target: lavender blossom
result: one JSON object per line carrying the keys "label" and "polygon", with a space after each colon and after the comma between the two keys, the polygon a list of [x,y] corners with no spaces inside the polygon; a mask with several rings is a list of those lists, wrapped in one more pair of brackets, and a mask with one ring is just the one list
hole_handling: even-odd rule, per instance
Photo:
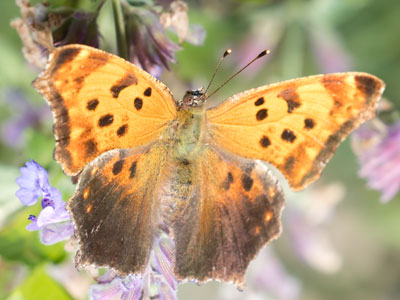
{"label": "lavender blossom", "polygon": [[382,130],[381,126],[376,126],[377,122],[364,125],[352,135],[353,149],[357,155],[360,166],[359,175],[367,180],[368,185],[373,189],[382,191],[381,202],[386,203],[389,201],[399,192],[400,186],[400,121]]}
{"label": "lavender blossom", "polygon": [[99,46],[99,38],[100,34],[98,30],[97,21],[98,12],[103,2],[102,2],[99,8],[95,12],[75,11],[70,13],[67,17],[63,17],[61,24],[53,32],[54,45],[59,46],[78,43],[79,44],[83,44],[98,48]]}
{"label": "lavender blossom", "polygon": [[38,216],[30,215],[28,219],[32,222],[26,226],[26,230],[33,231],[40,230],[42,243],[49,245],[69,238],[74,232],[74,228],[69,213],[65,208],[65,203],[62,199],[60,192],[49,184],[48,175],[45,169],[38,164],[33,160],[26,163],[26,167],[20,167],[21,175],[16,181],[20,188],[15,194],[23,204],[27,206],[32,206],[38,201],[39,197],[42,197],[41,203],[42,209]]}
{"label": "lavender blossom", "polygon": [[347,53],[339,36],[336,35],[332,30],[324,29],[321,27],[312,27],[309,32],[312,49],[315,55],[316,61],[319,65],[320,69],[325,73],[340,72],[349,71],[351,68],[351,56]]}
{"label": "lavender blossom", "polygon": [[117,297],[123,300],[128,299],[132,300],[147,299],[177,300],[176,289],[177,291],[177,281],[173,274],[174,262],[174,243],[164,231],[160,229],[159,235],[154,241],[150,255],[149,262],[143,274],[139,275],[129,275],[123,278],[116,275],[113,271],[109,270],[102,276],[96,280],[99,282],[91,287],[89,292],[91,300],[105,300]]}
{"label": "lavender blossom", "polygon": [[287,207],[284,220],[284,230],[288,236],[294,253],[304,262],[316,270],[323,273],[336,273],[341,267],[342,263],[342,259],[340,255],[333,246],[327,234],[323,229],[322,225],[327,223],[337,204],[343,199],[345,191],[344,186],[338,183],[333,183],[328,185],[320,185],[301,193],[292,194],[288,199],[291,203]]}
{"label": "lavender blossom", "polygon": [[131,4],[132,6],[124,4],[125,12],[126,34],[128,38],[128,44],[129,60],[157,78],[161,75],[163,68],[169,69],[168,63],[175,63],[175,52],[182,48],[170,40],[166,33],[166,27],[178,35],[180,45],[185,40],[195,45],[199,45],[203,43],[205,36],[205,30],[199,25],[189,25],[189,21],[187,15],[187,5],[182,1],[173,1],[168,12],[159,13],[158,7],[151,5],[142,6]]}
{"label": "lavender blossom", "polygon": [[18,148],[24,146],[24,138],[23,133],[26,128],[37,127],[41,125],[43,121],[50,120],[50,108],[46,105],[42,105],[38,107],[32,106],[23,94],[18,90],[6,89],[4,98],[7,105],[13,111],[15,111],[7,121],[3,125],[1,132],[2,139],[5,144],[13,148]]}
{"label": "lavender blossom", "polygon": [[272,247],[268,246],[260,252],[253,263],[251,264],[247,274],[247,281],[246,288],[242,291],[238,291],[235,287],[228,285],[223,285],[219,291],[218,299],[225,300],[241,300],[264,299],[270,299],[269,296],[273,299],[290,300],[294,300],[299,298],[301,290],[301,282],[296,278],[289,274],[282,263],[274,252]]}
{"label": "lavender blossom", "polygon": [[275,14],[271,13],[267,14],[267,16],[261,15],[253,21],[250,33],[246,35],[243,41],[241,42],[238,50],[233,52],[232,56],[236,56],[239,66],[243,66],[247,64],[259,54],[263,49],[267,49],[271,51],[271,55],[267,55],[261,60],[255,62],[247,68],[247,76],[254,77],[258,76],[258,73],[261,71],[277,52],[276,50],[284,34],[285,27],[282,19]]}
{"label": "lavender blossom", "polygon": [[168,64],[170,62],[175,63],[175,52],[181,48],[170,40],[169,40],[163,27],[160,22],[158,14],[153,10],[146,8],[137,7],[128,14],[126,18],[126,27],[128,39],[129,56],[129,60],[156,77],[160,77],[163,68],[169,69]]}

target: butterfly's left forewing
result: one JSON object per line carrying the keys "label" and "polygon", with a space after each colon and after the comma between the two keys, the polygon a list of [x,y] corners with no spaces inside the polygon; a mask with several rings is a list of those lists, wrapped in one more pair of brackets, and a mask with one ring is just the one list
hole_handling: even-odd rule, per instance
{"label": "butterfly's left forewing", "polygon": [[301,78],[265,86],[247,91],[231,97],[220,105],[207,111],[207,118],[210,143],[221,146],[231,152],[244,157],[264,160],[276,166],[287,178],[291,187],[296,190],[301,189],[318,178],[323,168],[341,142],[349,133],[363,122],[374,116],[377,103],[384,89],[384,83],[374,76],[364,73],[336,73]]}
{"label": "butterfly's left forewing", "polygon": [[166,86],[141,69],[119,57],[94,48],[82,45],[67,45],[55,49],[52,53],[46,69],[33,83],[34,87],[48,100],[54,115],[54,132],[56,139],[55,158],[62,166],[66,174],[74,175],[80,172],[86,164],[108,150],[122,148],[131,148],[144,145],[160,137],[176,115],[175,101]]}

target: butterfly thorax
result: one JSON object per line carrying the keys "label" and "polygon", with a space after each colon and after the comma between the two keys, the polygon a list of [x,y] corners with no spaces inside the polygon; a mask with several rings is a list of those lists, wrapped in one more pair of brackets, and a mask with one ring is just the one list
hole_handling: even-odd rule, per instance
{"label": "butterfly thorax", "polygon": [[175,158],[181,161],[189,161],[193,159],[195,155],[199,153],[203,147],[202,139],[203,125],[204,127],[205,110],[204,103],[206,98],[204,94],[199,91],[187,91],[182,100],[178,102],[177,123],[174,146],[174,154]]}

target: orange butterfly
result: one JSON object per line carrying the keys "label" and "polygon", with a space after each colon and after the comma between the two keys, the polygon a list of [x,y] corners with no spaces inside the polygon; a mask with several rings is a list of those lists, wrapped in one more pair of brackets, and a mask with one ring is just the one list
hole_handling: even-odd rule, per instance
{"label": "orange butterfly", "polygon": [[206,109],[204,104],[208,96],[201,91],[188,91],[181,101],[175,101],[167,87],[147,73],[121,58],[93,48],[81,45],[68,45],[54,50],[46,70],[32,84],[48,101],[54,113],[56,144],[54,156],[68,175],[79,175],[78,187],[68,204],[75,224],[80,246],[79,263],[111,267],[121,275],[142,272],[147,264],[154,239],[162,227],[175,242],[175,274],[178,279],[194,279],[200,281],[215,279],[234,282],[239,286],[243,285],[245,271],[249,263],[263,246],[281,233],[280,216],[284,201],[283,191],[262,160],[273,164],[284,174],[293,189],[300,190],[318,178],[323,168],[343,139],[360,124],[374,116],[377,103],[384,89],[384,83],[374,76],[364,73],[339,73],[306,77],[252,89],[231,97],[217,107]]}

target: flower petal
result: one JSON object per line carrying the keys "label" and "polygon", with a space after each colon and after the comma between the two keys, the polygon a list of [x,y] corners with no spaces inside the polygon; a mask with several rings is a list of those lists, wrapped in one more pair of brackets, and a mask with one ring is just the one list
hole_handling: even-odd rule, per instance
{"label": "flower petal", "polygon": [[50,186],[48,180],[48,176],[46,170],[38,164],[33,160],[27,162],[25,167],[20,168],[21,176],[16,179],[16,181],[20,188],[16,193],[16,195],[24,205],[30,206],[36,203],[38,197],[50,189]]}
{"label": "flower petal", "polygon": [[50,245],[67,239],[71,237],[74,233],[74,227],[72,222],[70,221],[66,221],[68,222],[64,222],[52,224],[47,225],[42,229],[40,238],[42,243],[46,245]]}
{"label": "flower petal", "polygon": [[[378,135],[374,133],[377,131],[375,124],[371,122],[369,127],[364,126],[362,134],[357,134],[352,137],[356,155],[358,156],[360,166],[359,175],[367,180],[369,187],[381,191],[381,200],[384,204],[389,201],[399,192],[400,188],[400,122],[399,122],[385,128],[385,135]],[[373,143],[367,143],[376,135],[379,139]],[[368,144],[370,147],[359,147],[360,143],[361,145]],[[373,124],[375,127],[371,127]]]}
{"label": "flower petal", "polygon": [[43,227],[43,226],[64,221],[70,220],[70,216],[68,212],[63,208],[54,210],[52,206],[47,206],[40,212],[37,221],[39,227]]}
{"label": "flower petal", "polygon": [[33,221],[25,227],[27,229],[25,230],[31,231],[35,231],[40,229],[40,227],[38,226],[36,221]]}
{"label": "flower petal", "polygon": [[109,283],[96,284],[91,286],[89,290],[89,298],[92,300],[107,300],[122,294],[121,287],[120,289],[121,282],[121,278],[116,278],[118,279],[115,279]]}
{"label": "flower petal", "polygon": [[17,198],[21,201],[23,205],[27,206],[31,206],[35,204],[40,196],[41,196],[41,191],[37,190],[33,190],[22,188],[15,193],[15,194]]}

